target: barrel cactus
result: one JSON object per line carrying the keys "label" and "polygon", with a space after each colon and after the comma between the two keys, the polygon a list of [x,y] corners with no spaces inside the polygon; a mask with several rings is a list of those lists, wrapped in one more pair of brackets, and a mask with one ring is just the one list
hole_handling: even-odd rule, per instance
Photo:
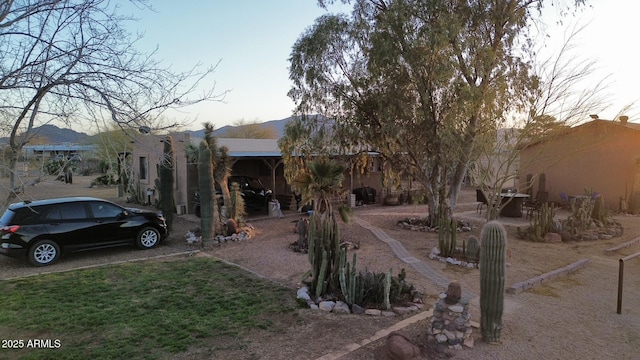
{"label": "barrel cactus", "polygon": [[483,228],[481,234],[480,265],[480,297],[481,319],[481,329],[482,337],[485,342],[493,343],[499,341],[502,327],[502,318],[504,303],[504,296],[506,265],[506,231],[502,225],[496,221],[489,221]]}
{"label": "barrel cactus", "polygon": [[478,262],[480,251],[479,243],[478,239],[474,236],[470,236],[466,243],[465,256],[469,262]]}

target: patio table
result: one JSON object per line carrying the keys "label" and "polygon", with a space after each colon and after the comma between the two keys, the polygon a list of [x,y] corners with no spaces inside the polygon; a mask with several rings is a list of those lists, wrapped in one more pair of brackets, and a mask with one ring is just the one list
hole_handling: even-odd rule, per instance
{"label": "patio table", "polygon": [[531,197],[529,194],[519,193],[500,193],[502,207],[500,213],[501,216],[510,217],[523,217],[522,208],[524,199]]}

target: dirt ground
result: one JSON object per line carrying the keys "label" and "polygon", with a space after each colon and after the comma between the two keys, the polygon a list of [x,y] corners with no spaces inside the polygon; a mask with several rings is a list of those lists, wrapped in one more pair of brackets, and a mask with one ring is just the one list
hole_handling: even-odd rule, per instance
{"label": "dirt ground", "polygon": [[[537,288],[516,295],[506,294],[501,345],[491,345],[481,342],[479,329],[474,329],[475,347],[457,351],[436,352],[426,338],[427,319],[399,330],[433,357],[447,357],[457,359],[635,359],[640,345],[640,257],[627,261],[625,268],[622,314],[616,314],[619,258],[640,251],[638,244],[611,253],[604,251],[640,236],[640,217],[620,215],[615,217],[625,227],[624,236],[605,240],[565,243],[535,243],[517,239],[515,227],[529,224],[525,219],[503,219],[509,233],[508,246],[511,256],[507,270],[507,286],[559,268],[585,258],[591,261],[578,271]],[[194,349],[175,358],[291,359],[332,359],[345,352],[341,359],[374,359],[385,339],[368,343],[369,338],[411,316],[392,318],[329,314],[301,308],[298,313],[273,320],[288,327],[288,331],[272,332],[265,330],[256,331],[245,339],[214,339],[205,347]],[[292,229],[297,216],[289,214],[283,219],[249,219],[257,231],[252,241],[226,244],[198,255],[216,257],[243,267],[266,279],[291,288],[293,293],[300,285],[300,276],[309,269],[307,255],[292,252],[287,246],[297,238]],[[382,230],[405,247],[413,257],[426,263],[448,279],[460,281],[463,287],[474,294],[479,295],[479,273],[477,269],[468,269],[427,259],[431,249],[437,245],[437,234],[403,230],[397,226],[398,219],[425,215],[426,209],[422,206],[369,206],[357,208],[355,216]],[[403,267],[407,272],[407,280],[424,293],[425,311],[433,304],[438,294],[445,289],[416,272],[411,266],[395,256],[388,245],[353,221],[340,227],[343,239],[361,244],[357,250],[358,268],[379,271],[392,270],[395,276]],[[118,249],[97,253],[88,252],[66,257],[46,271],[57,271],[146,257],[150,258],[196,250],[184,242],[184,232],[199,225],[192,216],[179,216],[174,223],[174,233],[164,245],[147,252]],[[89,188],[90,178],[74,177],[74,185],[57,182],[44,182],[25,189],[25,196],[34,198],[79,195],[90,195],[121,202],[114,188]],[[475,211],[475,192],[464,192],[455,216],[473,223],[473,232],[461,234],[459,239],[472,234],[478,236],[484,220]],[[43,269],[35,269],[22,261],[0,257],[0,274],[2,279],[39,273]],[[471,299],[472,320],[480,322],[478,296]],[[221,346],[222,341],[243,343],[239,347]]]}

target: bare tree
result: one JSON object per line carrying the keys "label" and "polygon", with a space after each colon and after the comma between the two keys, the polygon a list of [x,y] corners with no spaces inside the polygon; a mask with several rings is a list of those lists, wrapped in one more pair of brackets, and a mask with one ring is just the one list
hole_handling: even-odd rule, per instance
{"label": "bare tree", "polygon": [[[541,62],[535,71],[540,83],[530,95],[529,105],[510,118],[504,118],[497,124],[503,128],[484,135],[478,142],[476,160],[470,168],[470,176],[488,200],[487,220],[495,219],[507,202],[498,201],[505,187],[512,187],[519,191],[526,191],[530,184],[518,182],[519,175],[518,170],[522,166],[518,151],[528,144],[550,139],[561,134],[570,127],[584,121],[591,114],[607,107],[607,78],[601,79],[594,84],[586,84],[594,75],[596,63],[591,59],[582,60],[573,52],[576,39],[584,28],[572,29],[558,53]],[[551,164],[555,159],[547,159]]]}
{"label": "bare tree", "polygon": [[[17,160],[24,145],[29,142],[34,126],[52,121],[101,121],[107,119],[124,128],[156,129],[155,119],[168,109],[182,107],[206,100],[221,100],[225,93],[214,94],[214,87],[193,97],[201,81],[210,76],[216,67],[195,66],[186,72],[176,72],[160,65],[154,53],[144,54],[134,48],[141,35],[133,35],[126,31],[124,24],[135,19],[118,14],[118,6],[106,0],[0,0],[0,126],[9,134],[9,147],[11,154],[8,165],[12,172],[10,179],[11,198],[16,195],[18,180],[15,175]],[[143,9],[148,8],[146,0],[130,0]]]}

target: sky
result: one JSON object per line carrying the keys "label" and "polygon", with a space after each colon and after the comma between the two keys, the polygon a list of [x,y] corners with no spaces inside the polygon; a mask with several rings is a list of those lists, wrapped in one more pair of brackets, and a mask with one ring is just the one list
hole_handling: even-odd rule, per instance
{"label": "sky", "polygon": [[[186,120],[193,124],[189,128],[200,129],[203,122],[210,121],[218,128],[240,120],[261,122],[288,118],[291,114],[295,103],[286,95],[291,87],[288,71],[291,49],[296,40],[325,10],[318,7],[316,0],[155,0],[151,2],[155,12],[144,11],[133,13],[139,20],[131,26],[132,31],[145,32],[141,47],[148,50],[158,47],[157,57],[175,70],[187,70],[199,62],[205,66],[218,64],[216,71],[202,87],[211,88],[214,84],[217,92],[229,91],[223,102],[208,102],[192,106],[180,113],[168,115],[181,121]],[[633,0],[594,0],[588,8],[565,20],[562,26],[555,26],[555,11],[549,12],[550,35],[543,50],[552,53],[561,45],[565,29],[575,23],[588,25],[580,37],[575,53],[578,59],[593,59],[597,61],[596,79],[607,78],[607,92],[612,99],[610,108],[594,110],[600,118],[614,119],[623,107],[640,99],[637,87],[640,81],[634,44],[637,35],[635,20],[640,11],[640,3]],[[627,112],[631,122],[640,122],[640,115]],[[344,11],[349,8],[334,5],[330,11]]]}

